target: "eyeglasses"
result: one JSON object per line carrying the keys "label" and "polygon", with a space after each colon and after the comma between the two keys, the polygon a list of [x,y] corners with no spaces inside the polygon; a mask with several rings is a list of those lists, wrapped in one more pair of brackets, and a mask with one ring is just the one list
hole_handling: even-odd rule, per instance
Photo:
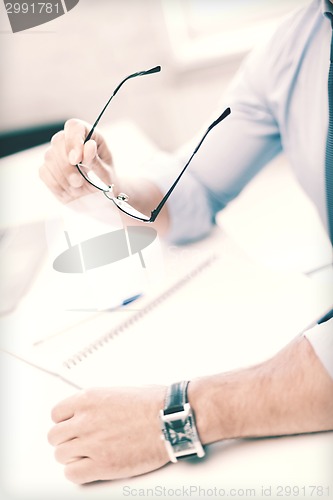
{"label": "eyeglasses", "polygon": [[[152,210],[150,216],[145,215],[137,210],[128,203],[129,198],[126,194],[122,193],[116,196],[114,194],[114,185],[108,185],[103,181],[88,167],[81,163],[76,165],[77,169],[87,182],[99,190],[103,192],[105,196],[113,202],[122,212],[135,219],[148,223],[154,222],[165,204],[187,168],[208,134],[213,128],[231,113],[230,108],[226,108],[223,112],[208,128],[180,173],[172,185],[156,208]],[[92,128],[85,139],[84,143],[90,140],[95,129],[106,109],[123,84],[129,79],[137,77],[152,74],[161,71],[161,67],[157,66],[148,70],[134,73],[126,77],[116,88],[96,120]]]}

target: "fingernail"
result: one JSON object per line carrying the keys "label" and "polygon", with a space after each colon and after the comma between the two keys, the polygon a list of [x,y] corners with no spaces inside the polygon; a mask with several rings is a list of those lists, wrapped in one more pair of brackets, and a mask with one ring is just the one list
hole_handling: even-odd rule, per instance
{"label": "fingernail", "polygon": [[76,173],[69,174],[68,181],[71,187],[76,188],[80,188],[83,184],[84,180],[82,176],[80,174]]}
{"label": "fingernail", "polygon": [[74,149],[70,151],[69,156],[69,162],[73,165],[77,164],[78,162],[78,157],[77,153]]}

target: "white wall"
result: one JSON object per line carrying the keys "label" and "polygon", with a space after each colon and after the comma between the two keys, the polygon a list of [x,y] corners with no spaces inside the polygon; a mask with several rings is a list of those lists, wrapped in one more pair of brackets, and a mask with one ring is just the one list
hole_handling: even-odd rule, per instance
{"label": "white wall", "polygon": [[[5,130],[59,120],[74,116],[92,122],[119,81],[127,74],[161,64],[162,73],[131,81],[119,93],[105,116],[106,121],[127,118],[134,120],[160,147],[169,150],[175,148],[191,136],[214,111],[214,107],[240,63],[244,53],[211,61],[205,65],[183,65],[175,58],[174,47],[170,42],[170,21],[166,24],[162,0],[80,0],[79,4],[67,14],[49,23],[24,32],[12,34],[2,2],[0,14],[0,40],[2,57],[1,100],[1,129]],[[164,4],[180,4],[186,0],[166,0]],[[291,8],[297,3],[304,3],[304,0],[291,0]],[[230,7],[230,0],[219,0],[219,5],[223,2]],[[196,0],[202,6],[206,0]],[[251,0],[252,4],[260,2],[260,0]]]}

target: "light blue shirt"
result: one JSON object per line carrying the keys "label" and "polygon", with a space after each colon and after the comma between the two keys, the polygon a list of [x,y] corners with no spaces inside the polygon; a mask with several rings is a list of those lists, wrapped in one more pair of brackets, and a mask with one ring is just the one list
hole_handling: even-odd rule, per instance
{"label": "light blue shirt", "polygon": [[[328,126],[328,76],[332,30],[329,16],[333,14],[333,4],[328,0],[314,0],[308,6],[288,16],[266,45],[253,51],[243,64],[224,99],[223,105],[216,113],[215,118],[229,105],[233,113],[210,133],[191,165],[172,194],[168,205],[171,221],[168,240],[179,243],[203,237],[209,232],[214,222],[216,213],[226,206],[254,176],[257,172],[279,153],[283,151],[299,182],[317,208],[324,225],[328,228],[325,186],[325,149]],[[324,326],[320,325],[308,337],[321,360],[333,378],[333,319]],[[169,188],[184,164],[185,157],[165,162],[164,166],[158,166],[150,176],[163,192]],[[320,343],[320,330],[324,339]],[[331,349],[326,349],[329,341]]]}
{"label": "light blue shirt", "polygon": [[[275,33],[268,43],[252,52],[241,67],[214,118],[228,105],[233,112],[211,132],[173,193],[168,204],[171,220],[171,228],[167,238],[173,242],[183,242],[202,237],[209,232],[214,221],[216,213],[235,197],[255,174],[282,150],[294,171],[299,182],[317,207],[326,228],[327,222],[324,167],[325,163],[325,150],[328,122],[328,93],[327,89],[330,45],[332,30],[328,14],[333,12],[333,5],[328,1],[314,0],[306,7],[288,17]],[[156,167],[156,173],[151,176],[164,193],[170,186],[188,157],[167,162],[162,166]]]}

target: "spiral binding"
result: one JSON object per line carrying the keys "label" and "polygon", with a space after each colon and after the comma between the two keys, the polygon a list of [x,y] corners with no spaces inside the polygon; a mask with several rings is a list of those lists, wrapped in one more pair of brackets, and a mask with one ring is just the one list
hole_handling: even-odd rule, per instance
{"label": "spiral binding", "polygon": [[123,322],[115,327],[95,341],[63,362],[63,368],[70,370],[103,347],[110,341],[129,328],[135,323],[137,322],[185,285],[209,266],[218,258],[217,254],[213,254],[199,265],[199,266],[189,272],[168,289]]}

